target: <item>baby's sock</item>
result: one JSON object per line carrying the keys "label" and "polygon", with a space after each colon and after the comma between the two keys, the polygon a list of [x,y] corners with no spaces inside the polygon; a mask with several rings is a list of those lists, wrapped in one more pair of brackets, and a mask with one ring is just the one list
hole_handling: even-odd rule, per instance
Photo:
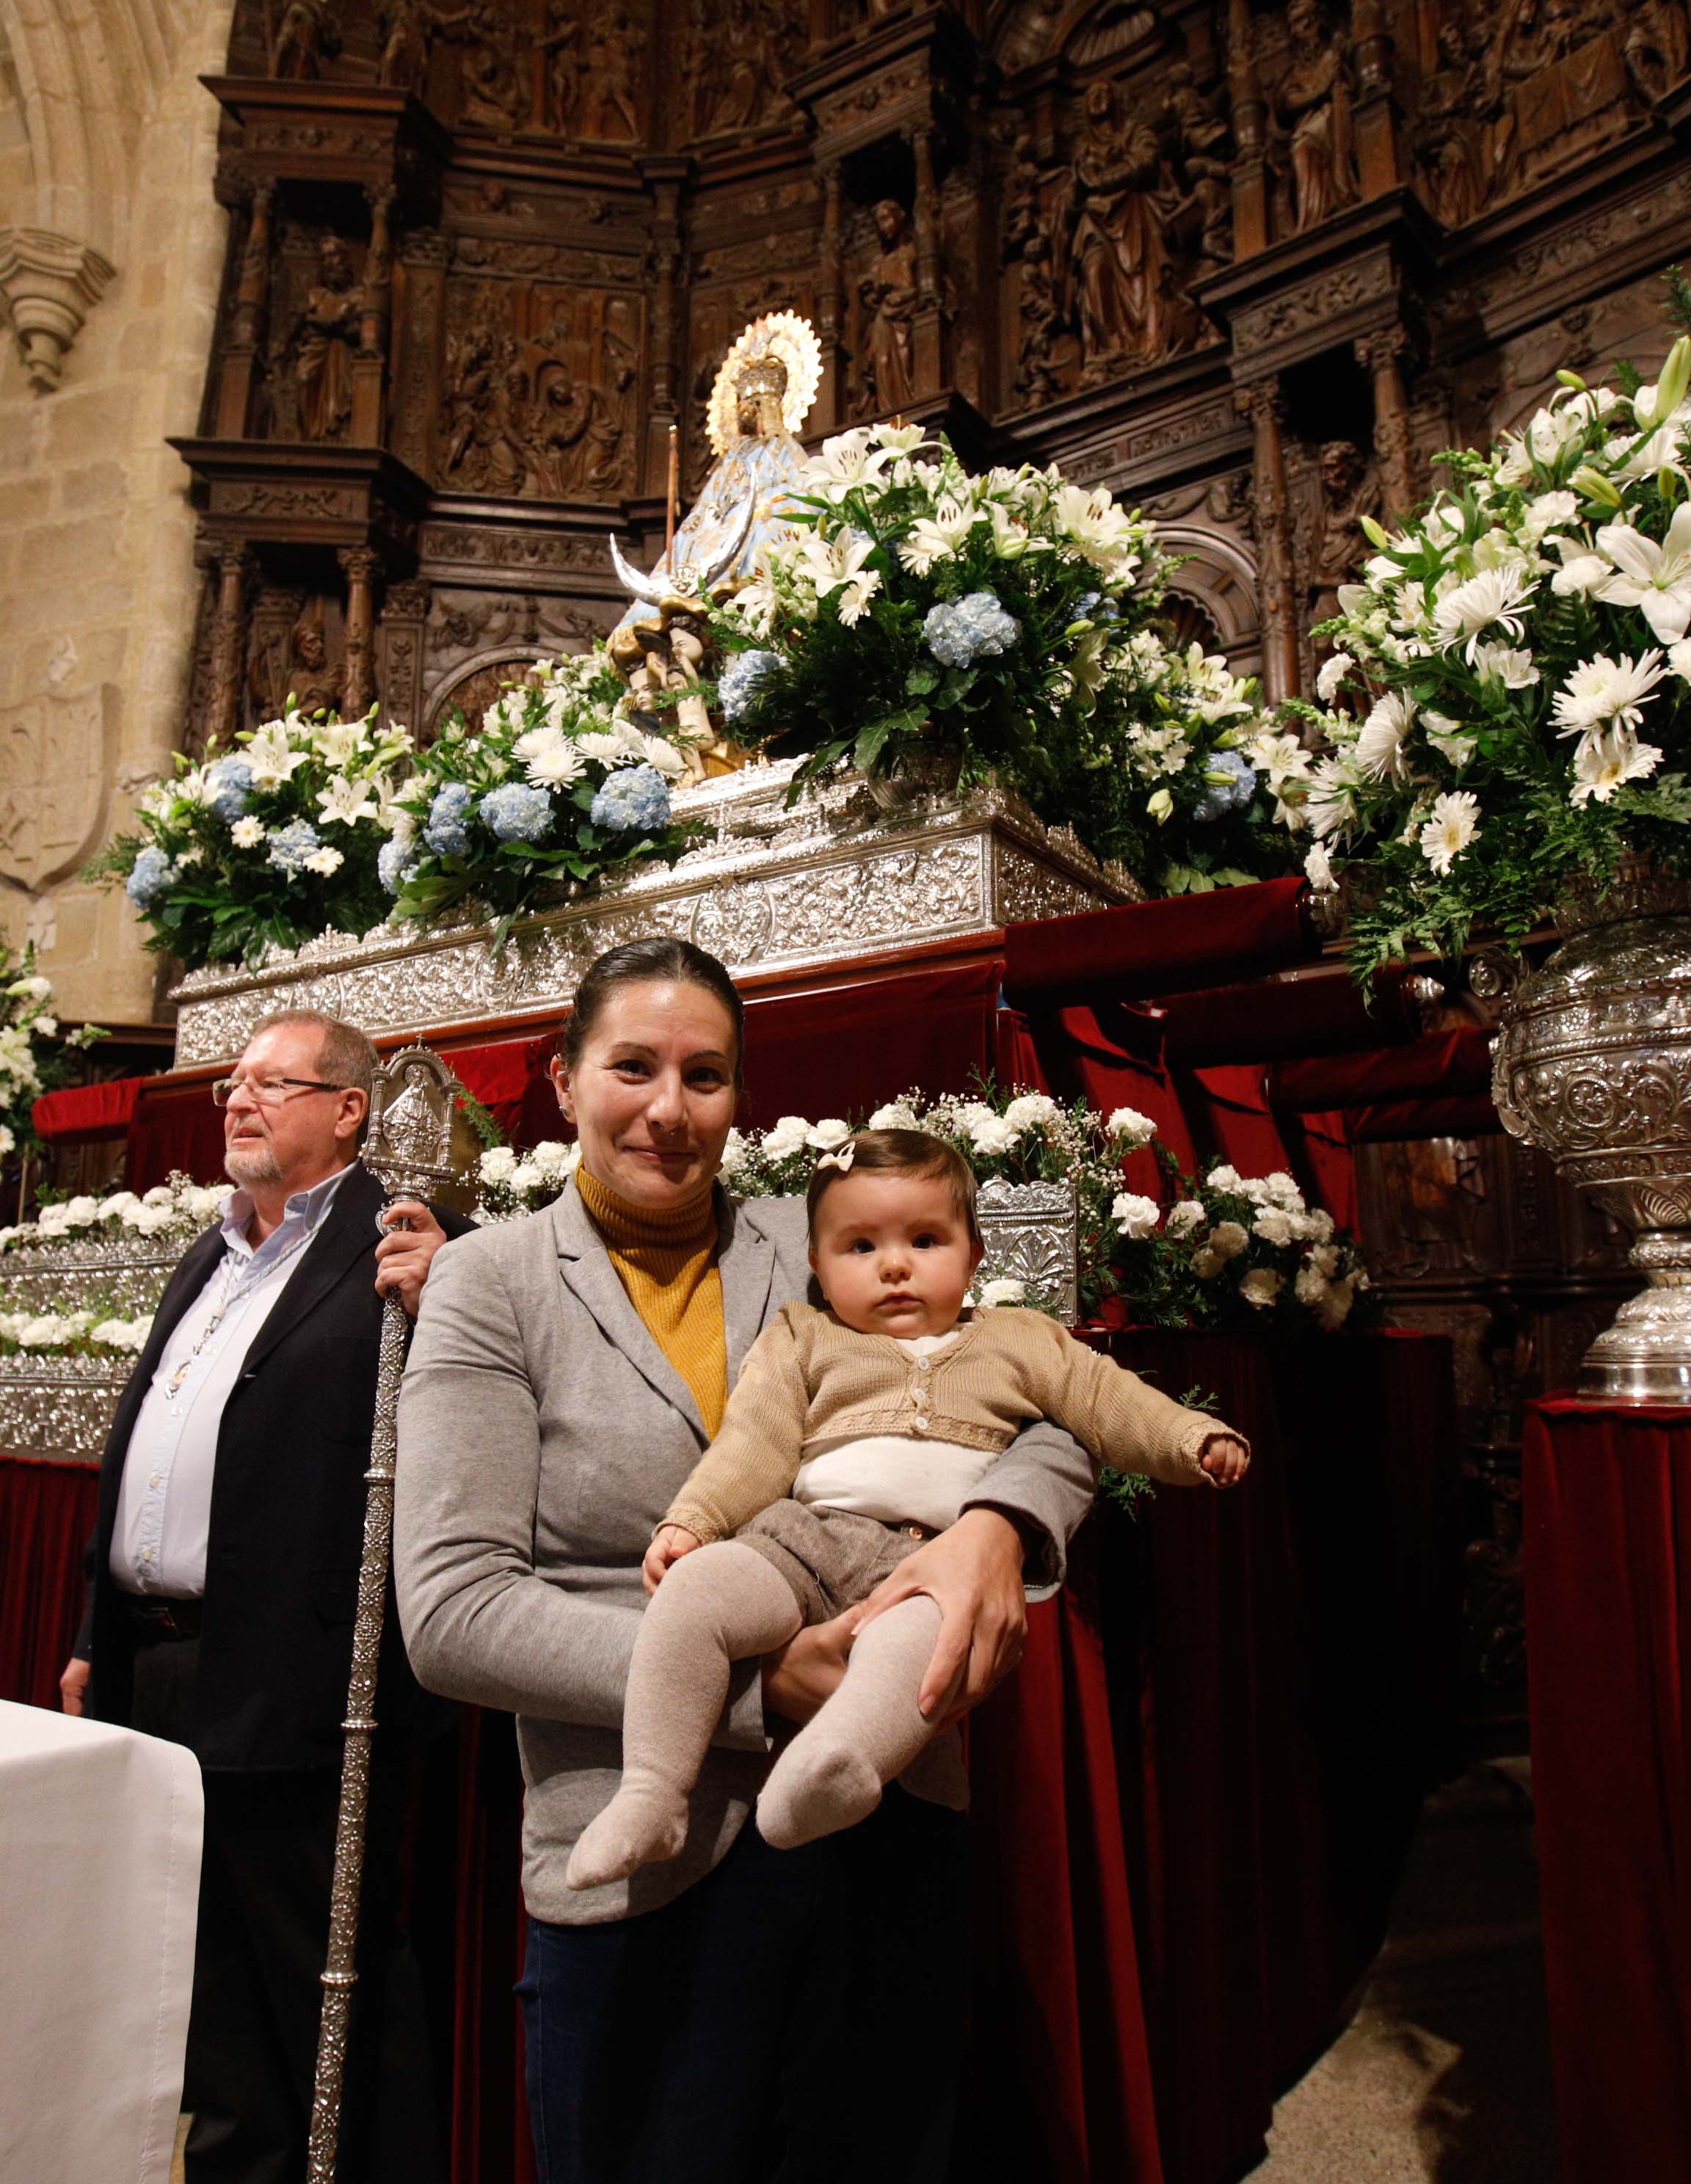
{"label": "baby's sock", "polygon": [[630,1876],[645,1864],[676,1857],[685,1841],[689,1794],[725,1702],[732,1662],[763,1654],[786,1642],[801,1625],[801,1616],[791,1589],[761,1553],[735,1541],[703,1546],[670,1566],[645,1613],[633,1653],[625,1702],[622,1779],[617,1795],[582,1834],[565,1876],[571,1889],[586,1889]]}
{"label": "baby's sock", "polygon": [[846,1673],[838,1690],[780,1756],[759,1798],[756,1821],[764,1837],[777,1847],[792,1847],[856,1823],[879,1805],[885,1784],[909,1765],[933,1734],[933,1724],[920,1713],[917,1701],[941,1621],[940,1607],[928,1596],[915,1596],[869,1622],[853,1646]]}

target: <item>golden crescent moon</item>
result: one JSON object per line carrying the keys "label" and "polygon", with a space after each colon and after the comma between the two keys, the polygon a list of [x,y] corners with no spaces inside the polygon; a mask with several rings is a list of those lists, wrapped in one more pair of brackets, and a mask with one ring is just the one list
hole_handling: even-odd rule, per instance
{"label": "golden crescent moon", "polygon": [[708,411],[708,433],[713,454],[720,458],[739,436],[736,427],[736,376],[747,363],[767,354],[778,358],[786,370],[787,383],[783,402],[783,423],[788,432],[797,435],[813,403],[821,376],[820,343],[811,322],[794,312],[785,311],[761,317],[745,328],[726,354],[713,385]]}

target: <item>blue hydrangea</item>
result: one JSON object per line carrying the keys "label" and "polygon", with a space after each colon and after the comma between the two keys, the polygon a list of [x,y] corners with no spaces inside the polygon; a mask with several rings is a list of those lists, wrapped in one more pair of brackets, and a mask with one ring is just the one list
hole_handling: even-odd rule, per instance
{"label": "blue hydrangea", "polygon": [[411,845],[394,838],[385,842],[378,854],[377,865],[379,880],[388,892],[397,896],[417,870],[418,861],[412,853]]}
{"label": "blue hydrangea", "polygon": [[149,845],[141,849],[125,884],[126,893],[136,910],[144,914],[169,883],[171,870],[170,859],[158,847]]}
{"label": "blue hydrangea", "polygon": [[996,594],[982,590],[952,602],[942,602],[930,610],[924,621],[924,635],[930,651],[945,666],[963,670],[972,666],[978,657],[1002,655],[1019,635],[1019,623],[1003,610]]}
{"label": "blue hydrangea", "polygon": [[594,797],[589,815],[593,823],[612,831],[647,833],[666,826],[670,819],[670,796],[667,783],[654,766],[645,764],[631,768],[620,769],[609,774]]}
{"label": "blue hydrangea", "polygon": [[467,784],[454,782],[446,783],[434,796],[422,838],[429,850],[440,855],[467,855],[471,844],[466,822],[472,794]]}
{"label": "blue hydrangea", "polygon": [[494,788],[482,798],[478,809],[481,818],[500,842],[539,843],[551,830],[553,814],[550,796],[544,788],[508,781]]}
{"label": "blue hydrangea", "polygon": [[252,767],[245,759],[232,755],[217,760],[206,772],[207,805],[226,825],[231,825],[247,811],[253,786]]}
{"label": "blue hydrangea", "polygon": [[1199,822],[1211,822],[1234,810],[1242,809],[1250,804],[1258,785],[1258,776],[1239,752],[1224,749],[1212,754],[1208,765],[1206,794],[1194,808],[1193,817]]}
{"label": "blue hydrangea", "polygon": [[321,846],[321,837],[310,823],[303,820],[296,820],[285,827],[273,832],[271,836],[267,862],[290,875],[297,874],[304,866],[305,860]]}
{"label": "blue hydrangea", "polygon": [[1113,624],[1119,620],[1120,610],[1117,603],[1096,590],[1083,594],[1075,603],[1071,619],[1088,621],[1096,624]]}
{"label": "blue hydrangea", "polygon": [[762,686],[784,665],[779,655],[767,649],[752,649],[735,655],[723,672],[718,687],[718,697],[725,722],[732,726],[743,721],[756,702]]}

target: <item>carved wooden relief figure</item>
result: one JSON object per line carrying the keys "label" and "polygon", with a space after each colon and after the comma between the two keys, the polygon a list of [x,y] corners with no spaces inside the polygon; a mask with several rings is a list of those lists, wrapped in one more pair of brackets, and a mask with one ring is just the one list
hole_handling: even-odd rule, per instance
{"label": "carved wooden relief figure", "polygon": [[1283,136],[1282,170],[1289,181],[1292,230],[1299,232],[1320,224],[1355,196],[1355,181],[1348,64],[1343,42],[1325,20],[1320,0],[1290,0],[1285,23],[1291,60],[1275,92],[1275,115]]}
{"label": "carved wooden relief figure", "polygon": [[299,437],[309,441],[332,442],[343,438],[352,410],[352,362],[358,340],[364,297],[345,243],[332,234],[320,244],[317,281],[309,288],[294,332],[293,370]]}
{"label": "carved wooden relief figure", "polygon": [[280,80],[308,81],[317,80],[324,74],[323,63],[340,54],[342,42],[338,16],[325,0],[287,0],[281,15],[270,60],[269,73]]}
{"label": "carved wooden relief figure", "polygon": [[863,365],[859,405],[868,413],[891,413],[909,404],[914,394],[912,328],[917,309],[915,251],[907,211],[896,199],[884,198],[873,208],[874,228],[879,248],[873,265],[859,282]]}

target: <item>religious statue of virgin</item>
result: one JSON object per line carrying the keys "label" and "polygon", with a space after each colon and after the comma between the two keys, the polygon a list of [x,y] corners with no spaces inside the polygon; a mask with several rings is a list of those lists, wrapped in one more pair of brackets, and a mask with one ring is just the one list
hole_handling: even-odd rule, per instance
{"label": "religious statue of virgin", "polygon": [[796,434],[811,407],[820,376],[820,348],[809,321],[784,311],[760,318],[743,332],[728,352],[715,382],[708,412],[710,439],[717,460],[695,503],[649,576],[633,568],[613,538],[612,554],[618,575],[634,598],[608,640],[611,656],[629,681],[637,705],[674,692],[673,710],[690,743],[694,771],[700,777],[730,771],[745,761],[738,748],[722,742],[695,687],[707,669],[709,644],[705,607],[747,581],[768,542],[786,530],[787,496],[806,460]]}

